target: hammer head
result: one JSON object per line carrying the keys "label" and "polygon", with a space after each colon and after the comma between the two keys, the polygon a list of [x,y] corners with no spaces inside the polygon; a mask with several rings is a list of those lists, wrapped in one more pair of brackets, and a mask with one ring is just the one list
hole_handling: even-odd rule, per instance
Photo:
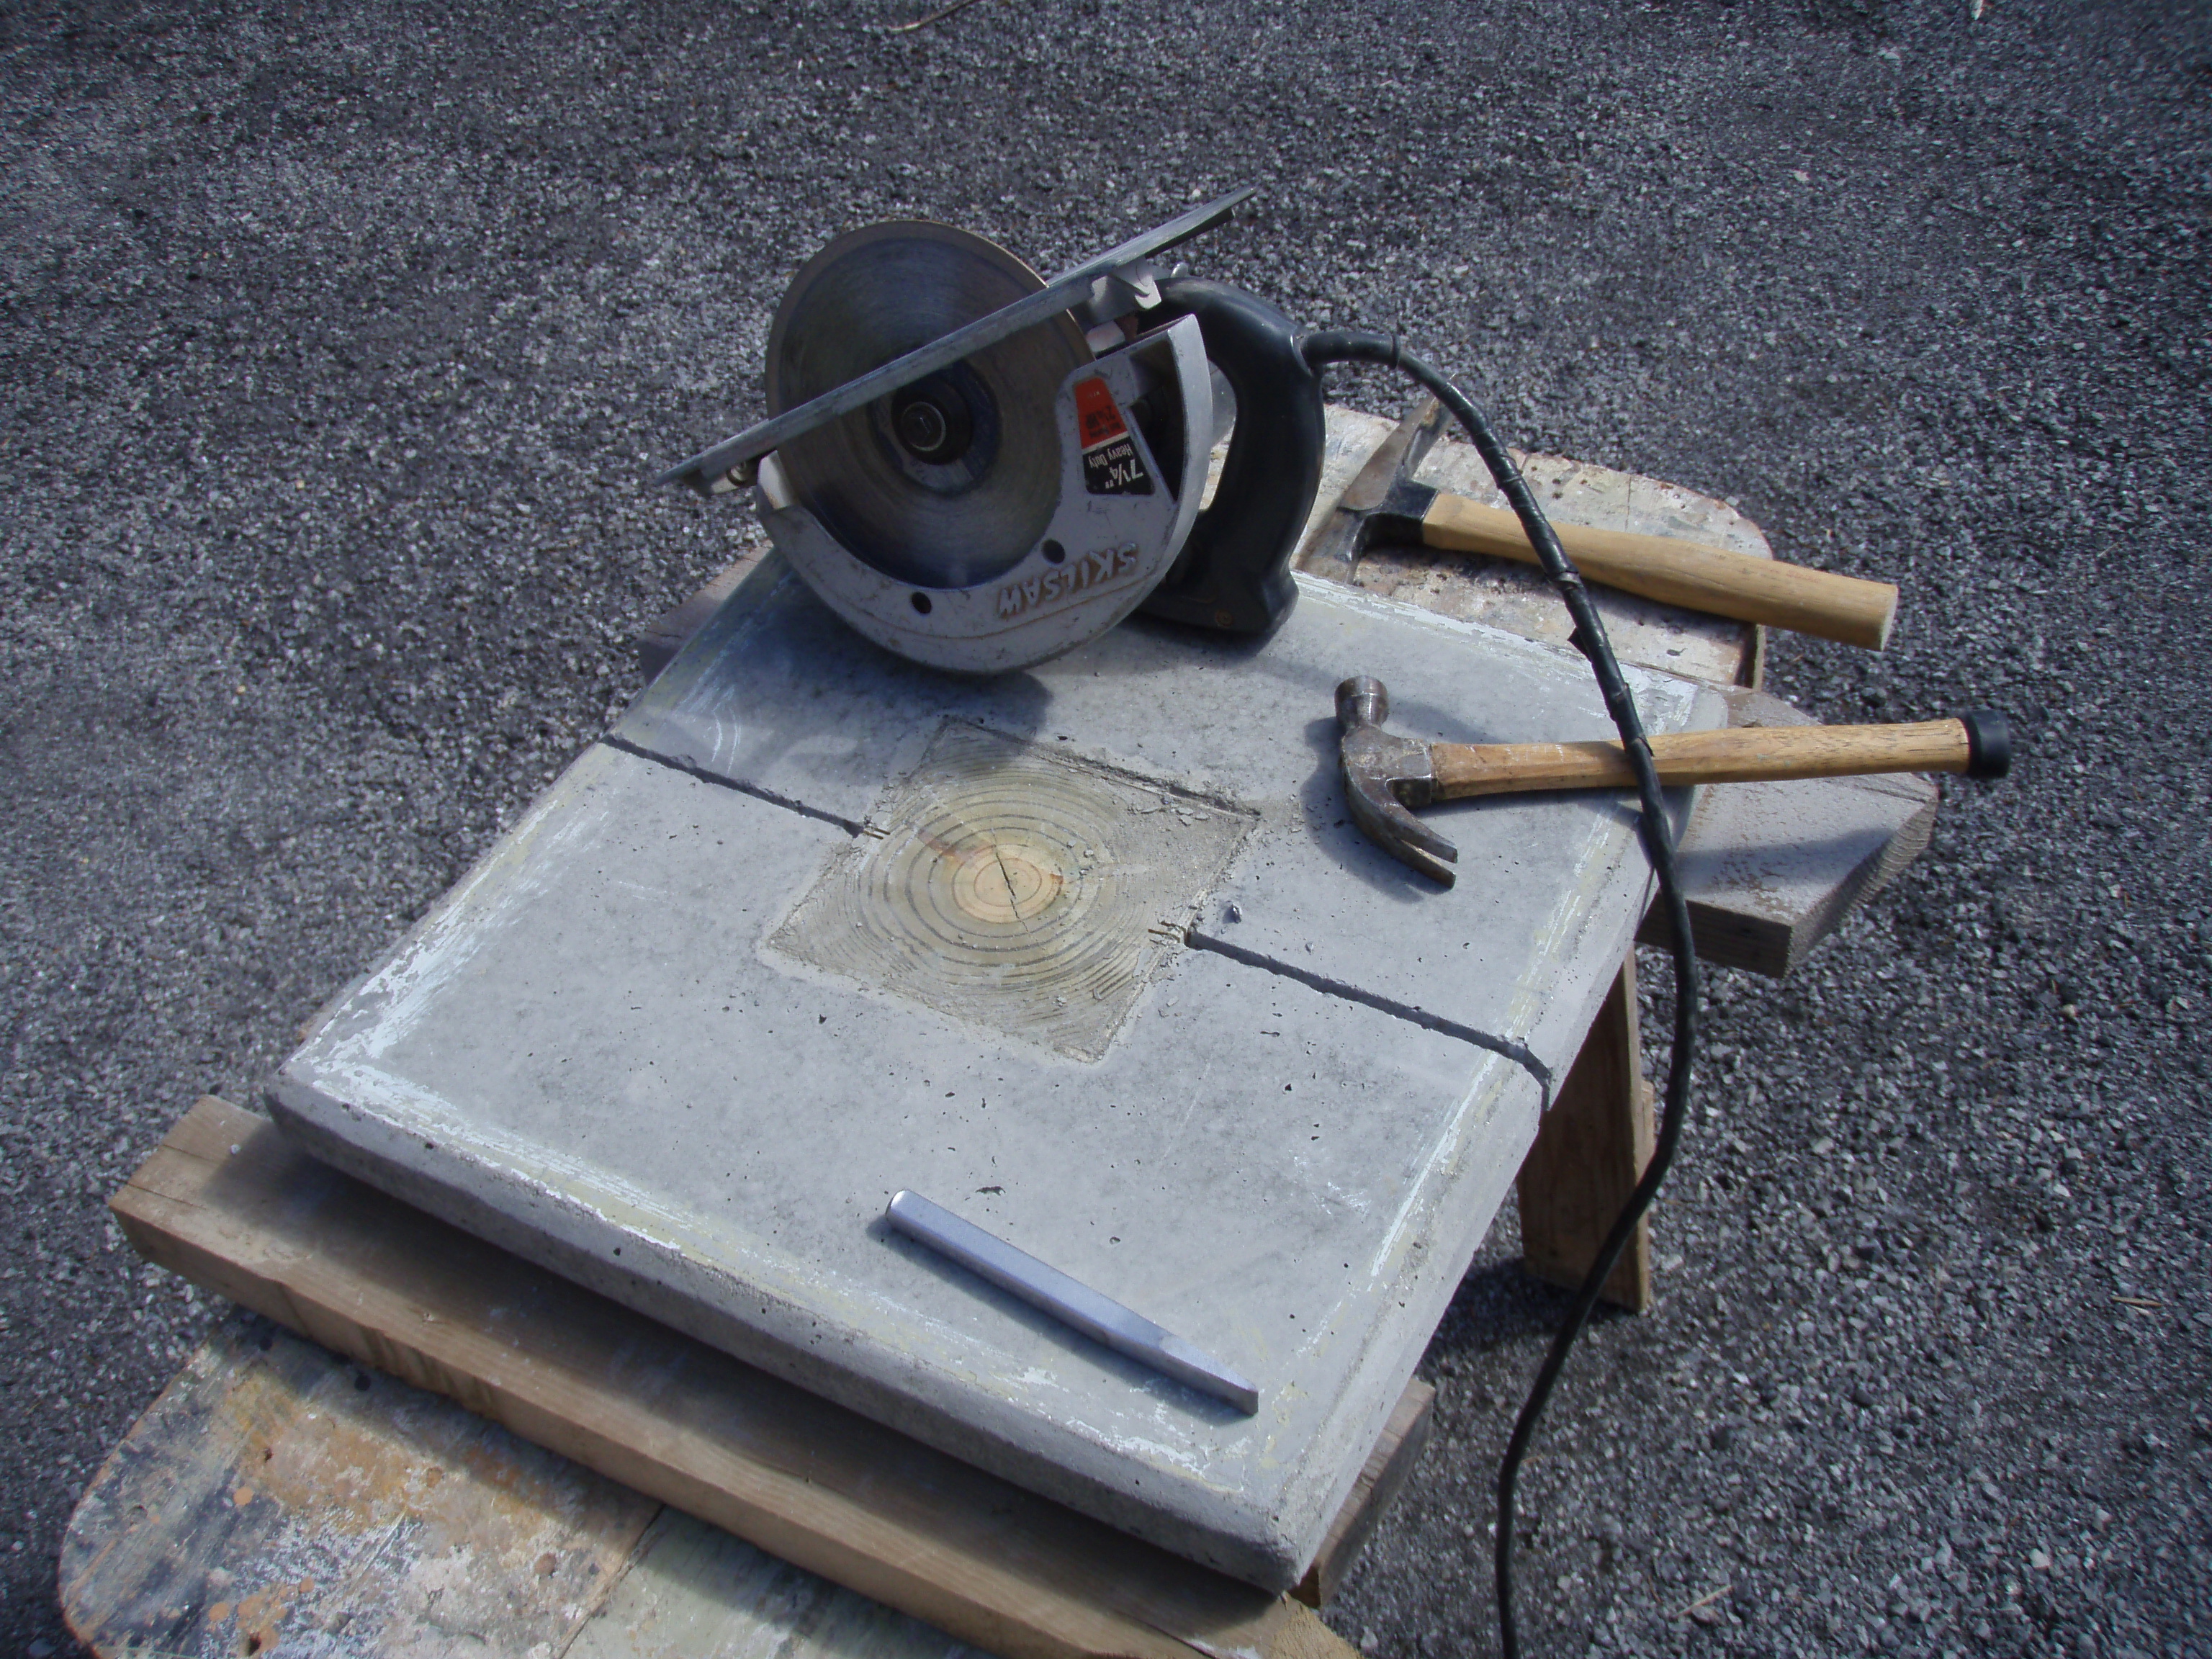
{"label": "hammer head", "polygon": [[1382,727],[1389,708],[1387,690],[1378,679],[1363,676],[1346,679],[1337,688],[1336,706],[1341,734],[1340,756],[1347,799],[1356,823],[1372,841],[1410,866],[1448,887],[1455,882],[1455,847],[1428,829],[1408,808],[1429,804],[1433,793],[1433,775],[1429,744],[1387,733]]}
{"label": "hammer head", "polygon": [[1418,400],[1342,492],[1327,523],[1299,562],[1309,572],[1349,583],[1368,545],[1379,540],[1419,543],[1420,521],[1436,491],[1413,483],[1413,477],[1443,430],[1447,413],[1434,398]]}

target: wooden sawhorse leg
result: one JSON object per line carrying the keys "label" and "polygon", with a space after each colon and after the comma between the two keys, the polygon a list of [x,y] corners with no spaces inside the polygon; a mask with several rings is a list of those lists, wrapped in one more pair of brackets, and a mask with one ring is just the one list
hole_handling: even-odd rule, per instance
{"label": "wooden sawhorse leg", "polygon": [[[1518,1175],[1517,1188],[1525,1269],[1540,1279],[1571,1288],[1579,1285],[1650,1157],[1654,1138],[1652,1090],[1641,1072],[1635,963],[1632,948],[1540,1130]],[[1639,1221],[1635,1236],[1607,1282],[1603,1299],[1634,1312],[1646,1311],[1653,1300],[1648,1222]]]}

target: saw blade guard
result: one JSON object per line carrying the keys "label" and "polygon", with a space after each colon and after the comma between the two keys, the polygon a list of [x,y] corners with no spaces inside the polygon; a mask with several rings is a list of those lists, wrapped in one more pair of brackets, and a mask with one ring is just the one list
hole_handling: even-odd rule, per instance
{"label": "saw blade guard", "polygon": [[[1060,459],[1048,416],[1055,392],[1091,355],[1073,318],[1064,311],[788,441],[775,453],[789,490],[839,544],[860,561],[913,586],[966,587],[1002,574],[1022,560],[1042,536],[1055,507]],[[769,336],[764,387],[770,414],[780,414],[1042,289],[1042,280],[1021,261],[982,237],[945,225],[913,220],[868,226],[838,237],[800,269],[780,304]]]}
{"label": "saw blade guard", "polygon": [[[1018,423],[1026,437],[1050,444],[1050,465],[1042,471],[1048,510],[1034,535],[1009,556],[1003,543],[947,559],[933,543],[897,557],[865,556],[832,531],[818,472],[808,473],[811,491],[798,487],[783,450],[762,465],[758,482],[762,520],[773,542],[817,595],[857,632],[906,659],[957,672],[994,673],[1024,666],[1078,646],[1129,616],[1166,574],[1197,515],[1206,482],[1212,395],[1203,337],[1196,319],[1187,316],[1065,372],[1048,400],[1014,412],[1000,403],[1000,444],[993,468],[1007,465],[1006,429]],[[898,393],[844,420],[900,421]],[[934,433],[928,417],[909,417],[917,437]],[[994,515],[991,526],[1002,533],[1007,520]]]}

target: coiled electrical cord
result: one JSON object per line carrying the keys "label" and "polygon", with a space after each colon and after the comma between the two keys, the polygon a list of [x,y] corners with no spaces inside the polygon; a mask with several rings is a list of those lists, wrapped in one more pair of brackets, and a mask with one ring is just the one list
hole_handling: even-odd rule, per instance
{"label": "coiled electrical cord", "polygon": [[1518,1659],[1520,1646],[1513,1592],[1515,1498],[1521,1465],[1556,1382],[1610,1275],[1668,1172],[1686,1119],[1700,985],[1687,908],[1679,878],[1674,836],[1646,736],[1599,613],[1534,497],[1484,411],[1435,368],[1403,349],[1395,337],[1360,331],[1322,331],[1304,337],[1301,353],[1316,373],[1331,363],[1363,362],[1392,367],[1410,376],[1439,400],[1463,428],[1514,512],[1553,584],[1559,589],[1575,624],[1571,641],[1589,662],[1636,779],[1641,837],[1656,878],[1671,935],[1675,978],[1675,1009],[1667,1085],[1652,1157],[1583,1281],[1522,1408],[1499,1469],[1494,1564],[1501,1645],[1505,1659]]}

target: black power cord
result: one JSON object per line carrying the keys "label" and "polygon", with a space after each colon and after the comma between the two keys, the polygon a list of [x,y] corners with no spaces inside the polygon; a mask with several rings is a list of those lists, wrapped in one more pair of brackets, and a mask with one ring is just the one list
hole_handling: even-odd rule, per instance
{"label": "black power cord", "polygon": [[1655,872],[1670,930],[1675,977],[1675,1008],[1667,1088],[1653,1155],[1579,1288],[1519,1414],[1499,1469],[1495,1568],[1500,1639],[1504,1659],[1517,1659],[1521,1650],[1514,1602],[1513,1553],[1516,1493],[1520,1467],[1565,1364],[1620,1256],[1666,1177],[1686,1120],[1700,985],[1686,904],[1680,883],[1674,837],[1648,742],[1600,615],[1535,499],[1484,411],[1432,366],[1402,349],[1396,337],[1360,331],[1324,331],[1305,337],[1300,349],[1316,373],[1328,364],[1353,362],[1387,365],[1407,374],[1437,398],[1463,428],[1514,513],[1575,622],[1571,641],[1589,662],[1636,779],[1641,837]]}

